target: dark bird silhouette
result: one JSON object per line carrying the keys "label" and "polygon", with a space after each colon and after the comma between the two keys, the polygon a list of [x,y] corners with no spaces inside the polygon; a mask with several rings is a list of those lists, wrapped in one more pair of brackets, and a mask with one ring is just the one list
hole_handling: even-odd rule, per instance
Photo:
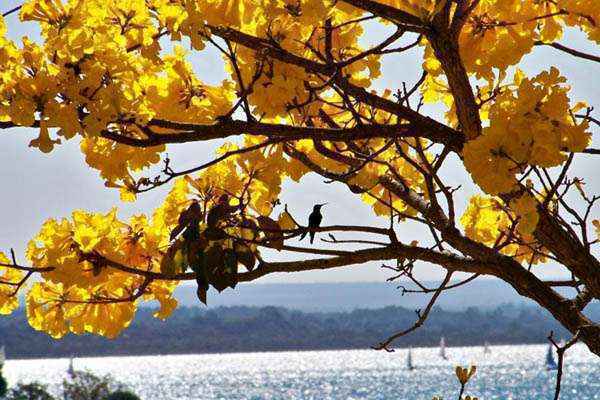
{"label": "dark bird silhouette", "polygon": [[321,211],[321,207],[328,203],[314,205],[313,210],[309,216],[308,226],[309,230],[302,233],[300,240],[303,240],[307,233],[310,233],[310,243],[313,244],[316,232],[312,229],[319,227],[323,218]]}

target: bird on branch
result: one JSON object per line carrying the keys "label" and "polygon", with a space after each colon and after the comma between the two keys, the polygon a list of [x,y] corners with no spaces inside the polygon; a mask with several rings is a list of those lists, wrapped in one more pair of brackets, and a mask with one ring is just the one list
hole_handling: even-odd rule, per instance
{"label": "bird on branch", "polygon": [[303,240],[308,233],[310,233],[310,243],[313,244],[315,235],[316,233],[314,229],[319,227],[322,221],[323,217],[321,213],[321,207],[328,203],[324,203],[322,204],[318,204],[314,205],[313,210],[309,216],[308,226],[308,230],[302,233],[300,240]]}

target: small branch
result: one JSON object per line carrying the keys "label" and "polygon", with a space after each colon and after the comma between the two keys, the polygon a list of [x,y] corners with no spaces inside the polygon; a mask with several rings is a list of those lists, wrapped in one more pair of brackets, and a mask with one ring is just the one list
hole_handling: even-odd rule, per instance
{"label": "small branch", "polygon": [[552,200],[558,189],[563,182],[566,176],[566,174],[572,162],[574,157],[574,153],[570,153],[567,160],[562,169],[559,176],[554,184],[553,184],[551,189],[546,196],[543,202],[543,207],[547,207],[548,203]]}
{"label": "small branch", "polygon": [[553,337],[553,333],[552,331],[548,337],[548,339],[556,349],[558,358],[558,364],[556,386],[555,391],[554,400],[559,400],[561,387],[561,383],[563,371],[563,364],[565,352],[576,343],[579,339],[580,331],[578,330],[572,338],[563,346],[558,345]]}
{"label": "small branch", "polygon": [[433,306],[451,278],[453,271],[449,270],[440,286],[437,289],[427,305],[423,312],[417,311],[418,318],[414,325],[407,329],[392,335],[382,342],[372,348],[376,350],[385,350],[389,352],[393,351],[393,349],[389,349],[389,345],[394,341],[400,337],[404,336],[409,333],[416,330],[423,325],[427,318]]}
{"label": "small branch", "polygon": [[582,310],[594,299],[593,295],[589,289],[585,288],[572,300],[575,306],[578,310]]}
{"label": "small branch", "polygon": [[593,148],[583,149],[582,153],[589,154],[599,155],[600,153],[600,149]]}
{"label": "small branch", "polygon": [[549,46],[577,57],[600,63],[600,56],[598,56],[582,52],[565,46],[558,43],[547,43],[540,41],[536,41],[534,44],[538,46]]}
{"label": "small branch", "polygon": [[593,117],[590,115],[593,110],[593,108],[588,108],[586,113],[584,114],[575,114],[576,119],[577,118],[581,118],[590,122],[591,122],[600,127],[600,120],[597,120],[599,119]]}
{"label": "small branch", "polygon": [[[134,189],[135,193],[142,193],[163,185],[169,182],[173,179],[177,177],[197,172],[219,163],[233,156],[247,153],[259,150],[272,144],[276,144],[282,142],[282,139],[268,139],[258,144],[229,151],[214,159],[199,166],[185,170],[179,171],[178,172],[172,171],[166,164],[164,171],[168,177],[161,179],[158,176],[157,179],[151,181],[147,180],[140,180]],[[140,189],[142,185],[148,186],[148,187]],[[141,183],[146,182],[146,185]]]}
{"label": "small branch", "polygon": [[22,8],[22,5],[20,5],[12,9],[2,13],[2,17],[6,17],[18,11]]}
{"label": "small branch", "polygon": [[[429,293],[436,292],[439,288],[434,289],[425,287],[424,285],[418,284],[421,289],[407,289],[402,286],[397,287],[402,289],[402,294],[411,293]],[[447,286],[442,289],[442,291],[450,290],[464,285],[474,280],[481,275],[478,273],[476,273],[471,276],[461,281]]]}

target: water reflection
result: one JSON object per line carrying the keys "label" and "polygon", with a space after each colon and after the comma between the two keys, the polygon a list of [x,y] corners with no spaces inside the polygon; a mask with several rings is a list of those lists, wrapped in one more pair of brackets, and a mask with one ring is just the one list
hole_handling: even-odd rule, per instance
{"label": "water reflection", "polygon": [[[430,400],[436,394],[450,399],[456,397],[457,384],[453,369],[455,365],[477,364],[478,372],[469,384],[469,393],[487,400],[495,399],[534,400],[550,398],[554,388],[555,373],[546,371],[544,364],[546,345],[529,345],[525,346],[491,346],[491,354],[484,354],[483,348],[448,348],[449,361],[442,360],[434,348],[413,349],[414,371],[406,370],[406,349],[390,353],[366,350],[227,354],[89,358],[75,359],[75,369],[87,369],[98,374],[111,374],[140,394],[143,400],[208,399],[241,399],[274,400],[315,399],[345,400],[350,399],[393,399]],[[589,352],[584,345],[576,345],[566,355],[562,398],[582,400],[600,399],[600,359]],[[51,389],[56,392],[66,374],[68,359],[46,360],[9,360],[5,367],[5,374],[10,383],[37,380],[51,385]]]}

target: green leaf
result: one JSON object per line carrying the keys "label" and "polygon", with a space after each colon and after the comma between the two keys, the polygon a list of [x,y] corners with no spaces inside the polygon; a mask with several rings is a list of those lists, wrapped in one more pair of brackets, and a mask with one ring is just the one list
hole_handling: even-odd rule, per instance
{"label": "green leaf", "polygon": [[199,222],[192,222],[191,224],[187,226],[187,228],[182,235],[185,241],[189,242],[196,241],[200,238]]}
{"label": "green leaf", "polygon": [[165,254],[161,260],[160,267],[161,273],[170,275],[175,274],[178,269],[182,268],[184,272],[187,266],[184,252],[182,251],[184,242],[180,238],[170,246]]}
{"label": "green leaf", "polygon": [[238,262],[237,255],[233,249],[225,249],[225,272],[228,276],[228,286],[234,289],[237,284]]}
{"label": "green leaf", "polygon": [[209,281],[207,271],[207,265],[206,261],[207,257],[205,256],[204,252],[200,251],[195,254],[193,263],[190,263],[190,266],[196,275],[196,281],[198,286],[197,291],[198,297],[202,303],[207,304],[207,292],[209,288]]}
{"label": "green leaf", "polygon": [[201,285],[199,282],[197,290],[197,295],[199,299],[203,304],[207,305],[207,288],[204,287],[204,285]]}
{"label": "green leaf", "polygon": [[203,235],[204,236],[205,236],[207,240],[212,241],[222,240],[227,238],[227,234],[226,233],[223,229],[209,226],[204,230]]}
{"label": "green leaf", "polygon": [[192,227],[195,225],[196,227],[202,219],[202,213],[199,205],[197,201],[193,201],[189,207],[179,215],[178,224],[172,231],[170,236],[170,240],[172,240],[180,234],[184,229]]}
{"label": "green leaf", "polygon": [[219,198],[218,203],[209,210],[207,217],[207,223],[209,227],[216,227],[219,221],[223,220],[233,212],[238,209],[238,207],[229,205],[229,196],[225,194]]}
{"label": "green leaf", "polygon": [[232,249],[225,249],[224,252],[225,268],[225,272],[231,274],[237,274],[238,270],[238,261],[237,256],[234,250]]}
{"label": "green leaf", "polygon": [[250,248],[246,245],[242,243],[237,242],[234,247],[237,257],[238,262],[245,266],[248,271],[252,271],[254,268],[256,262],[256,258]]}
{"label": "green leaf", "polygon": [[284,236],[282,232],[278,222],[266,216],[259,216],[257,219],[260,227],[264,233],[265,239],[267,239],[269,244],[273,245],[273,247],[280,251],[284,244]]}
{"label": "green leaf", "polygon": [[225,267],[225,253],[221,247],[217,245],[213,245],[206,250],[206,268],[208,280],[213,287],[220,292],[229,286],[229,281],[225,275],[224,271]]}

